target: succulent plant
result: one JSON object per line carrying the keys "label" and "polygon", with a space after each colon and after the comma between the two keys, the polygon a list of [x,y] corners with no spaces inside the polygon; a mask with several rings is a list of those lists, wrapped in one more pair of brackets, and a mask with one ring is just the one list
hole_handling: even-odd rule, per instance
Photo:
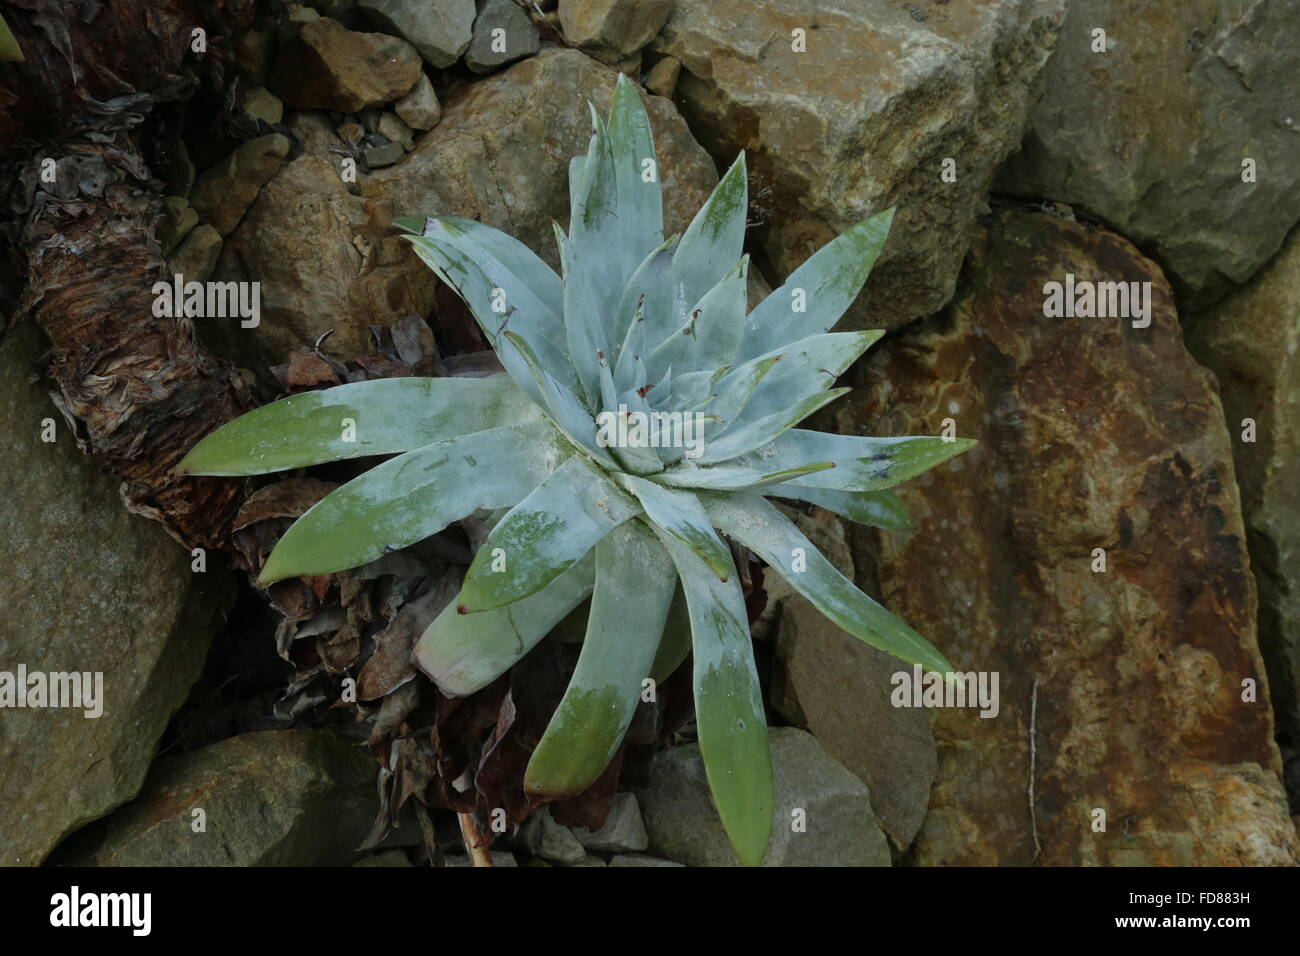
{"label": "succulent plant", "polygon": [[619,746],[648,678],[661,681],[691,654],[699,745],[718,814],[742,863],[757,865],[764,856],[774,821],[773,783],[765,717],[740,581],[726,537],[754,552],[844,631],[905,661],[945,673],[952,669],[932,645],[842,576],[769,498],[810,503],[857,522],[897,529],[907,519],[890,488],[970,447],[966,439],[843,437],[793,427],[846,390],[829,387],[883,332],[829,332],[862,287],[887,237],[893,210],[870,217],[820,249],[747,315],[746,170],[742,153],[682,235],[664,240],[658,166],[646,111],[633,85],[620,75],[607,125],[592,108],[593,133],[587,154],[570,163],[570,233],[555,225],[562,276],[517,240],[481,223],[448,217],[398,221],[416,252],[467,304],[507,372],[482,378],[398,378],[354,383],[288,397],[251,412],[204,437],[179,466],[192,475],[254,475],[362,456],[395,455],[327,495],[288,529],[263,565],[262,583],[353,568],[425,538],[478,511],[494,512],[495,523],[473,558],[457,599],[433,621],[416,646],[414,659],[445,695],[469,695],[507,671],[560,622],[589,600],[585,636],[572,680],[525,771],[526,790],[548,796],[580,793],[598,777]]}

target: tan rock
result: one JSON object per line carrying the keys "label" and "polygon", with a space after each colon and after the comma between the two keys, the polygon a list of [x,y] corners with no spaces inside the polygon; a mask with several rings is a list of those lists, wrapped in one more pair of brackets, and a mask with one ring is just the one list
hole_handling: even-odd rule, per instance
{"label": "tan rock", "polygon": [[589,51],[603,61],[611,64],[637,52],[649,42],[662,27],[673,8],[674,0],[559,0],[558,13],[566,41]]}
{"label": "tan rock", "polygon": [[398,38],[378,33],[351,32],[330,18],[320,18],[306,24],[282,46],[277,55],[269,87],[286,104],[302,109],[323,109],[349,113],[390,103],[410,91],[423,73],[419,55],[410,44]]}
{"label": "tan rock", "polygon": [[273,133],[244,143],[224,159],[198,177],[189,201],[202,220],[213,225],[222,236],[228,235],[235,229],[244,213],[257,197],[263,185],[275,175],[289,151],[289,140],[283,134]]}
{"label": "tan rock", "polygon": [[168,275],[182,275],[185,281],[205,282],[212,275],[220,256],[223,244],[222,236],[209,224],[202,224],[192,229],[167,260]]}

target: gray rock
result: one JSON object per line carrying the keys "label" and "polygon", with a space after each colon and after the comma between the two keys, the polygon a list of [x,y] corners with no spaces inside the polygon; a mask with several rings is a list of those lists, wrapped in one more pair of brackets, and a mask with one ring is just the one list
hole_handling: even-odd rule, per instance
{"label": "gray rock", "polygon": [[[360,185],[363,195],[388,202],[396,215],[455,215],[479,220],[511,233],[555,268],[557,261],[552,220],[568,223],[568,166],[571,158],[585,153],[590,136],[589,98],[603,112],[608,110],[617,74],[576,50],[551,49],[474,84],[445,106],[441,123],[422,137],[401,166],[376,172]],[[646,97],[664,184],[666,234],[684,230],[718,179],[715,166],[695,141],[669,100]]]}
{"label": "gray rock", "polygon": [[400,143],[404,151],[413,148],[414,142],[414,132],[396,113],[385,112],[379,117],[378,133],[390,141]]}
{"label": "gray rock", "polygon": [[470,45],[476,10],[474,0],[360,0],[358,7],[375,29],[403,38],[412,44],[427,63],[441,70],[455,63]]}
{"label": "gray rock", "polygon": [[640,854],[622,854],[612,857],[607,866],[612,867],[683,867],[684,864],[651,856]]}
{"label": "gray rock", "polygon": [[583,846],[569,828],[556,823],[550,815],[549,808],[542,807],[529,817],[520,830],[519,837],[525,847],[534,854],[554,863],[573,865],[580,863],[586,856]]}
{"label": "gray rock", "polygon": [[[1072,0],[1060,43],[1045,72],[1043,97],[1034,109],[1021,154],[1010,161],[998,180],[998,190],[1075,205],[1154,253],[1173,282],[1184,307],[1203,308],[1252,275],[1277,251],[1300,215],[1300,116],[1296,93],[1300,64],[1300,44],[1295,41],[1300,5],[1296,0],[1250,0],[1229,4],[1214,0],[1188,0],[1172,5],[1135,5],[1124,0]],[[1106,29],[1107,53],[1092,52],[1094,28]],[[1256,182],[1243,182],[1243,159],[1255,160]]]}
{"label": "gray rock", "polygon": [[[774,773],[775,799],[774,828],[763,866],[890,866],[891,858],[886,838],[875,822],[867,787],[848,770],[828,756],[812,736],[796,728],[769,728]],[[651,851],[691,866],[739,866],[713,805],[698,745],[692,744],[664,750],[653,761],[648,788],[640,795]]]}
{"label": "gray rock", "polygon": [[[158,759],[138,797],[95,828],[69,864],[96,866],[309,866],[349,865],[355,861],[378,807],[374,789],[375,765],[362,751],[330,731],[276,730],[242,734],[188,753]],[[195,832],[201,818],[205,830]]]}
{"label": "gray rock", "polygon": [[[518,862],[512,853],[502,851],[492,850],[489,854],[494,867],[518,867]],[[445,866],[450,867],[461,867],[468,868],[472,866],[467,855],[458,855],[445,857]]]}
{"label": "gray rock", "polygon": [[244,96],[241,105],[242,110],[247,114],[272,126],[280,123],[283,117],[283,105],[279,98],[264,88],[259,87],[251,90]]}
{"label": "gray rock", "polygon": [[[210,565],[206,573],[191,573],[191,557],[155,523],[127,513],[120,500],[117,480],[102,474],[94,461],[77,450],[72,432],[39,384],[29,384],[32,368],[44,349],[31,322],[18,322],[0,340],[0,496],[0,535],[15,553],[0,575],[0,672],[13,675],[21,664],[30,672],[97,672],[103,675],[102,716],[88,719],[84,708],[0,709],[0,866],[37,865],[66,834],[112,810],[138,792],[163,730],[198,676],[223,608],[233,594],[231,578]],[[55,421],[57,442],[41,442],[43,419]]]}
{"label": "gray rock", "polygon": [[405,155],[405,151],[400,143],[388,142],[381,145],[369,146],[364,149],[363,154],[366,164],[373,169],[392,165],[400,161]]}
{"label": "gray rock", "polygon": [[647,44],[663,26],[674,6],[674,0],[560,0],[558,7],[559,18],[566,41],[585,49],[606,62],[611,63],[634,54]]}
{"label": "gray rock", "polygon": [[538,31],[525,11],[512,0],[480,0],[478,6],[479,12],[473,26],[473,38],[465,53],[465,63],[472,71],[480,73],[489,72],[503,65],[537,53],[540,47]]}
{"label": "gray rock", "polygon": [[[778,5],[757,0],[680,0],[652,47],[684,64],[673,98],[707,150],[725,167],[745,148],[751,177],[751,218],[761,222],[749,235],[769,256],[775,280],[783,280],[816,249],[873,213],[897,206],[891,237],[867,287],[841,324],[841,328],[893,328],[939,309],[950,298],[978,216],[983,212],[993,172],[1019,144],[1037,78],[1056,42],[1065,0],[986,0],[980,3],[924,4],[931,14],[919,22],[897,0],[789,0]],[[793,52],[795,28],[806,29],[807,52]],[[946,157],[956,162],[956,182],[941,179]]]}
{"label": "gray rock", "polygon": [[288,153],[290,145],[288,138],[276,132],[247,142],[198,177],[189,201],[202,220],[214,226],[224,237],[233,231],[248,208],[256,199],[263,185],[275,175]]}
{"label": "gray rock", "polygon": [[423,75],[412,90],[394,104],[395,113],[413,129],[424,131],[435,127],[441,117],[441,108],[433,87],[427,76]]}
{"label": "gray rock", "polygon": [[[1300,496],[1300,229],[1296,229],[1276,258],[1243,289],[1225,300],[1213,312],[1192,322],[1187,339],[1190,352],[1217,375],[1234,457],[1236,475],[1247,527],[1251,564],[1259,589],[1259,641],[1268,669],[1269,694],[1276,716],[1280,738],[1300,746],[1300,510],[1296,509]],[[1244,420],[1255,420],[1255,441],[1243,440]]]}
{"label": "gray rock", "polygon": [[215,228],[207,224],[202,224],[191,230],[167,261],[168,275],[182,275],[185,281],[205,282],[211,277],[218,262],[223,245],[222,237]]}
{"label": "gray rock", "polygon": [[427,315],[433,306],[434,276],[391,230],[392,204],[351,194],[340,176],[339,158],[305,154],[290,162],[263,190],[237,230],[228,238],[216,275],[222,281],[260,281],[262,294],[262,321],[256,329],[240,329],[237,325],[209,323],[201,329],[211,345],[234,360],[267,366],[283,363],[289,349],[309,347],[326,330],[335,330],[321,348],[342,360],[364,354],[370,349],[369,325],[391,325],[409,313]]}
{"label": "gray rock", "polygon": [[637,799],[632,793],[618,793],[605,823],[596,831],[583,827],[573,828],[573,833],[580,843],[589,850],[616,853],[644,851],[648,846],[648,838]]}
{"label": "gray rock", "polygon": [[304,25],[297,33],[281,44],[270,79],[270,89],[288,105],[302,109],[323,109],[349,113],[390,103],[410,91],[422,74],[421,58],[410,44],[394,36],[350,31],[331,19],[321,18]]}
{"label": "gray rock", "polygon": [[[892,675],[907,666],[841,630],[780,578],[769,576],[764,583],[776,612],[775,666],[771,694],[773,705],[793,723],[811,732],[825,751],[860,778],[869,787],[872,809],[897,850],[906,849],[922,825],[937,770],[938,758],[929,718],[925,710],[893,707],[891,703]],[[836,516],[822,510],[814,517],[796,516],[796,524],[829,560],[851,580],[854,576],[853,562],[842,524]]]}

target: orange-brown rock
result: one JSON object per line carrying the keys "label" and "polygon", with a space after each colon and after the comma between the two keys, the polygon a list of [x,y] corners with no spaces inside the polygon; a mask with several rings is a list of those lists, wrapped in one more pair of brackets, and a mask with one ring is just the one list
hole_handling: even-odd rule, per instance
{"label": "orange-brown rock", "polygon": [[[854,527],[855,559],[874,593],[942,649],[958,669],[1000,673],[1000,712],[983,720],[972,709],[935,712],[940,771],[927,816],[911,852],[918,864],[1286,864],[1296,862],[1296,832],[1288,815],[1256,633],[1255,596],[1227,429],[1211,377],[1186,352],[1168,284],[1158,268],[1117,235],[1038,214],[1004,211],[976,238],[957,297],[946,313],[908,328],[856,372],[865,386],[840,421],[843,430],[895,435],[941,432],[950,417],[959,435],[981,439],[981,446],[900,489],[914,521],[913,531],[887,534]],[[1044,318],[1044,283],[1076,279],[1151,282],[1153,310],[1149,328],[1122,318]]]}

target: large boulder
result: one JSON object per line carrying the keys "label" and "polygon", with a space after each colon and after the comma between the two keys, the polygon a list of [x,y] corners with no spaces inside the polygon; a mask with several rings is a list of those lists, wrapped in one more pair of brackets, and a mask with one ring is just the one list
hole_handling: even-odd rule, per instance
{"label": "large boulder", "polygon": [[[769,728],[775,788],[774,828],[763,866],[890,866],[891,858],[886,838],[876,823],[867,786],[823,751],[815,738],[800,729]],[[640,797],[651,852],[690,866],[740,866],[712,802],[699,747],[691,743],[658,753],[651,767],[649,786]]]}
{"label": "large boulder", "polygon": [[162,758],[152,770],[140,796],[80,839],[85,841],[66,862],[84,866],[339,866],[354,863],[378,808],[374,784],[376,768],[364,752],[327,730],[270,730],[239,735],[191,752]]}
{"label": "large boulder", "polygon": [[[73,434],[40,386],[31,383],[32,366],[43,351],[34,326],[21,322],[0,341],[0,502],[0,535],[11,553],[0,576],[0,831],[0,865],[37,865],[68,832],[113,810],[138,792],[163,731],[201,670],[209,643],[230,590],[231,580],[215,568],[192,574],[190,554],[169,538],[158,524],[128,514],[120,499],[117,482],[100,473],[91,460],[77,451]],[[20,668],[26,669],[29,686],[34,674],[75,673],[92,675],[86,690],[102,679],[102,696],[93,707],[21,707],[7,699]],[[41,441],[46,418],[56,430],[57,442]]]}
{"label": "large boulder", "polygon": [[[1300,113],[1297,109],[1296,77],[1300,75],[1300,0],[1248,0],[1227,5],[1218,0],[1183,0],[1174,4],[1136,4],[1128,0],[1072,0],[1061,40],[1044,74],[1044,94],[1034,109],[1023,152],[1009,163],[996,185],[1006,192],[1076,205],[1156,254],[1185,303],[1201,308],[1253,274],[1276,252],[1290,228],[1300,219]],[[1254,182],[1243,182],[1243,161],[1254,163]],[[1094,52],[1102,46],[1094,30],[1105,30],[1105,52]]]}
{"label": "large boulder", "polygon": [[[792,0],[779,4],[755,0],[680,0],[652,47],[683,64],[674,95],[693,131],[718,162],[728,164],[744,148],[751,170],[751,217],[762,222],[755,230],[779,280],[823,244],[872,213],[897,205],[899,211],[883,259],[843,327],[894,327],[939,309],[951,297],[956,277],[995,169],[1020,142],[1034,81],[1055,44],[1064,0],[984,0],[974,3],[907,5],[888,0]],[[955,163],[945,178],[945,160]]]}
{"label": "large boulder", "polygon": [[[958,297],[947,312],[904,331],[857,371],[863,386],[838,422],[843,432],[894,435],[942,433],[947,423],[980,446],[900,488],[915,530],[890,534],[854,527],[855,558],[871,592],[941,649],[958,670],[999,674],[999,713],[987,720],[975,709],[938,709],[939,778],[912,855],[919,864],[1283,864],[1296,862],[1296,832],[1287,812],[1255,626],[1255,595],[1227,428],[1211,376],[1186,353],[1170,288],[1157,266],[1113,233],[1036,213],[1004,212],[976,239]],[[1079,280],[1151,282],[1150,325],[1121,318],[1046,318],[1044,285],[1071,273]]]}
{"label": "large boulder", "polygon": [[1300,320],[1300,229],[1295,230],[1278,256],[1244,289],[1228,298],[1216,310],[1192,323],[1187,342],[1193,354],[1216,373],[1232,443],[1254,569],[1260,594],[1259,627],[1261,648],[1269,667],[1270,687],[1281,735],[1294,753],[1300,752],[1300,508]]}
{"label": "large boulder", "polygon": [[[591,133],[588,100],[607,113],[618,73],[575,50],[551,49],[473,85],[446,100],[440,124],[419,140],[415,150],[396,166],[371,175],[362,186],[363,195],[388,202],[397,216],[452,215],[478,219],[517,237],[556,268],[558,259],[551,220],[567,225],[569,208],[568,167],[571,157],[585,154]],[[717,181],[716,169],[668,100],[646,95],[664,189],[666,233],[684,230]]]}

